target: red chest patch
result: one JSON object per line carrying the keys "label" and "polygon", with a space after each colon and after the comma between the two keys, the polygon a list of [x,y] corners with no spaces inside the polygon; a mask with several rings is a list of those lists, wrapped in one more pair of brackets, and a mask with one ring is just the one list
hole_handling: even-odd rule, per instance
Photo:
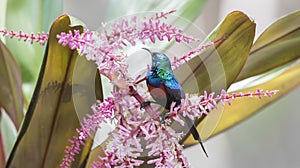
{"label": "red chest patch", "polygon": [[167,98],[166,95],[166,90],[164,85],[160,85],[160,87],[153,87],[148,84],[147,83],[148,90],[155,101],[156,101],[161,104],[162,103],[164,104],[165,103]]}

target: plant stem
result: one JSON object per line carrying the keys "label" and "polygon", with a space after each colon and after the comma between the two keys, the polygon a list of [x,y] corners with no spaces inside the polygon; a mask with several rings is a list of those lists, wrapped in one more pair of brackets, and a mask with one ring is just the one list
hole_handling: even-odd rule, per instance
{"label": "plant stem", "polygon": [[[144,98],[139,94],[133,86],[129,86],[129,94],[132,96],[141,104],[145,102]],[[151,118],[156,119],[158,119],[156,118],[160,115],[158,115],[152,110],[151,106],[146,106],[143,108],[147,111]]]}

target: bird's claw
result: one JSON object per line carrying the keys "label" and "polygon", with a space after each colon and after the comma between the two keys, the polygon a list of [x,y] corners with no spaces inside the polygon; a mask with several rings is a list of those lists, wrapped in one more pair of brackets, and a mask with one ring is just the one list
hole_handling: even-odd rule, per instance
{"label": "bird's claw", "polygon": [[140,104],[140,109],[146,108],[145,107],[150,105],[151,103],[151,101],[145,101]]}
{"label": "bird's claw", "polygon": [[171,112],[167,112],[162,114],[162,118],[160,122],[161,125],[166,123],[165,122],[165,121],[168,116],[170,113]]}

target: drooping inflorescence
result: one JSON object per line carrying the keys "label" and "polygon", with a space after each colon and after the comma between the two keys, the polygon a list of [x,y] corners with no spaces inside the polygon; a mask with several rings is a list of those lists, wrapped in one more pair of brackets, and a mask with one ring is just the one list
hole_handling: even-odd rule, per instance
{"label": "drooping inflorescence", "polygon": [[63,32],[57,35],[60,44],[64,46],[68,46],[72,49],[78,49],[80,54],[85,55],[87,59],[95,62],[101,74],[102,74],[109,78],[113,84],[121,88],[127,88],[132,81],[131,77],[127,73],[127,63],[124,62],[127,57],[126,53],[122,52],[123,48],[129,45],[134,46],[139,42],[143,43],[147,40],[153,43],[164,40],[189,43],[193,41],[199,41],[197,39],[187,35],[180,29],[162,21],[168,15],[175,11],[171,11],[169,12],[157,14],[155,18],[148,19],[144,18],[139,19],[135,16],[128,19],[127,18],[123,18],[114,22],[109,25],[103,24],[103,33],[98,33],[86,30],[82,34],[78,31]]}
{"label": "drooping inflorescence", "polygon": [[[125,60],[127,56],[122,49],[129,45],[134,46],[139,42],[144,43],[147,41],[153,43],[164,40],[188,43],[199,40],[183,33],[183,30],[166,23],[161,19],[166,19],[168,15],[175,11],[166,12],[158,13],[153,18],[138,18],[135,16],[128,19],[123,18],[114,22],[108,26],[103,23],[103,32],[96,32],[85,30],[82,34],[78,31],[63,32],[57,35],[60,44],[64,46],[68,46],[73,50],[77,50],[88,59],[95,62],[100,73],[108,78],[113,85],[118,88],[117,91],[112,92],[111,96],[102,102],[98,101],[92,108],[93,114],[87,116],[77,130],[78,135],[69,140],[70,146],[65,150],[66,154],[61,165],[62,168],[69,167],[74,160],[74,155],[80,152],[80,147],[85,144],[88,137],[93,135],[103,122],[111,122],[116,124],[115,128],[110,134],[110,139],[103,149],[102,155],[99,155],[98,160],[92,163],[92,168],[101,167],[137,167],[143,164],[151,164],[157,167],[190,167],[189,162],[182,152],[182,146],[179,142],[183,136],[183,132],[177,132],[172,128],[170,124],[172,120],[183,125],[186,123],[179,117],[184,116],[192,119],[206,115],[214,109],[218,108],[218,103],[231,105],[230,100],[240,97],[255,97],[270,96],[277,93],[277,91],[264,91],[260,89],[255,92],[234,94],[229,94],[224,90],[218,95],[206,92],[202,95],[195,96],[187,95],[185,99],[182,99],[180,106],[176,107],[174,102],[171,106],[169,115],[165,118],[167,122],[161,123],[162,118],[159,110],[148,106],[141,110],[140,104],[149,99],[149,93],[139,89],[136,80],[128,74],[128,66]],[[217,40],[195,49],[180,58],[175,58],[172,67],[177,68],[191,59],[194,55],[211,46],[226,39],[227,38],[221,38]],[[146,162],[141,158],[145,156],[149,158]]]}
{"label": "drooping inflorescence", "polygon": [[[178,166],[185,167],[190,167],[186,157],[182,153],[182,146],[178,143],[182,136],[182,132],[177,132],[167,124],[162,124],[157,120],[144,116],[145,111],[141,110],[138,102],[132,97],[128,97],[128,93],[124,92],[115,92],[112,97],[103,102],[97,102],[98,105],[92,107],[94,113],[88,117],[78,130],[78,136],[70,140],[71,145],[66,150],[66,155],[64,161],[60,166],[65,168],[69,166],[73,160],[75,154],[79,152],[80,145],[84,145],[84,140],[98,128],[101,122],[105,122],[105,119],[117,121],[116,129],[111,134],[111,140],[103,151],[104,156],[99,156],[99,160],[93,163],[93,167],[101,167],[105,165],[122,167],[140,166],[144,161],[138,158],[146,151],[148,151],[147,156],[155,157],[147,161],[147,164],[153,164],[157,167],[174,167]],[[277,90],[265,91],[258,89],[258,91],[246,93],[234,93],[228,94],[224,89],[218,96],[213,93],[208,94],[206,91],[203,95],[197,96],[193,95],[189,96],[188,94],[179,107],[175,107],[175,103],[171,104],[171,109],[167,119],[172,119],[182,125],[185,124],[180,115],[188,117],[193,120],[196,117],[200,117],[205,114],[206,115],[214,109],[218,108],[218,101],[222,105],[226,104],[231,105],[231,101],[237,98],[250,97],[255,97],[262,98],[264,95],[270,97],[278,92]],[[142,141],[146,141],[146,146],[142,147]],[[117,113],[116,106],[122,107]]]}
{"label": "drooping inflorescence", "polygon": [[94,104],[91,108],[93,113],[92,115],[88,115],[84,118],[82,123],[80,123],[81,127],[77,129],[76,130],[78,134],[78,136],[73,136],[73,138],[69,140],[70,145],[66,147],[65,151],[66,155],[62,163],[61,162],[61,167],[69,167],[74,160],[74,156],[80,152],[80,147],[84,145],[85,145],[85,141],[98,129],[100,124],[107,121],[109,119],[113,119],[116,111],[116,107],[112,98],[111,97],[104,99],[106,100],[102,102],[98,100],[95,105]]}

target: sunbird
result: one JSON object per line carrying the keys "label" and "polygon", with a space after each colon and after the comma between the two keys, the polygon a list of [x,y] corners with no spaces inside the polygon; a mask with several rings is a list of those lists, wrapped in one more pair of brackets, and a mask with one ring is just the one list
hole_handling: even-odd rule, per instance
{"label": "sunbird", "polygon": [[[174,75],[171,66],[170,60],[165,54],[157,52],[151,52],[148,48],[143,48],[151,54],[152,58],[152,64],[150,69],[147,73],[146,78],[146,83],[149,91],[152,97],[155,101],[155,103],[159,104],[165,108],[166,110],[170,110],[170,107],[173,101],[176,103],[175,108],[181,104],[181,100],[185,98],[185,94],[182,87]],[[199,134],[193,121],[187,117],[183,117],[185,121],[189,127],[194,139],[198,141],[202,149],[207,157],[208,157],[207,153],[205,149]],[[144,105],[151,103],[147,101]],[[163,115],[162,119],[163,121],[165,117]]]}

